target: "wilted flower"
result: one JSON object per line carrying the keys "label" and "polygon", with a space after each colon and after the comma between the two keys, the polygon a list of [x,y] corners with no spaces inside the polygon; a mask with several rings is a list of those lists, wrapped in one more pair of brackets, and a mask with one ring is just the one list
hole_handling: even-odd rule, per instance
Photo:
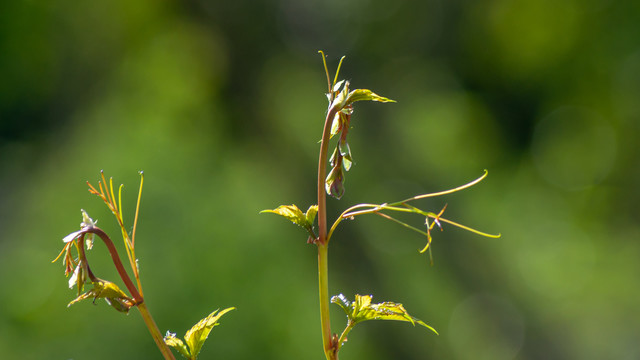
{"label": "wilted flower", "polygon": [[72,272],[72,276],[69,280],[69,287],[71,288],[76,285],[78,285],[78,291],[79,295],[82,290],[87,277],[87,271],[86,262],[78,258],[74,258],[71,252],[74,245],[79,255],[80,252],[79,245],[77,241],[80,238],[84,237],[85,242],[87,249],[91,249],[93,245],[94,234],[87,234],[86,230],[95,227],[96,221],[90,218],[85,210],[81,210],[83,219],[80,225],[81,229],[69,234],[63,238],[64,246],[58,257],[53,262],[57,261],[64,253],[65,276],[69,276]]}

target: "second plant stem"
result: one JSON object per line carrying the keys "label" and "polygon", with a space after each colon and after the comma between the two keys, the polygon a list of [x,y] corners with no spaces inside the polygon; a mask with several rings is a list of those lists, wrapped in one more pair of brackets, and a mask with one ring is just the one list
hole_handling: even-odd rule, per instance
{"label": "second plant stem", "polygon": [[337,354],[335,344],[333,343],[330,323],[329,304],[328,275],[328,247],[329,239],[327,235],[326,200],[325,182],[329,141],[332,122],[337,112],[337,108],[330,107],[326,116],[321,143],[321,147],[319,156],[317,189],[318,203],[318,219],[319,235],[316,242],[318,249],[319,294],[322,335],[324,352],[327,360],[337,360]]}

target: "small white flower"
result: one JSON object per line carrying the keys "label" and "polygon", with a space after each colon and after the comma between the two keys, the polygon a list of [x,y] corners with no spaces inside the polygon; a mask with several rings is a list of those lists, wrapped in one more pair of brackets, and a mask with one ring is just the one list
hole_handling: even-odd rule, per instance
{"label": "small white flower", "polygon": [[[83,220],[81,224],[81,228],[83,229],[88,228],[94,228],[97,221],[95,221],[89,217],[89,216],[85,210],[81,209]],[[94,234],[88,234],[85,239],[86,246],[88,250],[92,250],[93,243],[95,236]]]}
{"label": "small white flower", "polygon": [[81,224],[80,225],[82,229],[89,227],[92,228],[96,226],[94,225],[98,222],[90,218],[86,211],[82,209],[81,209],[83,220]]}
{"label": "small white flower", "polygon": [[81,230],[72,233],[64,237],[63,240],[64,243],[68,243],[76,239],[82,232]]}
{"label": "small white flower", "polygon": [[[82,209],[81,209],[83,220],[80,225],[81,226],[81,230],[71,233],[63,238],[63,243],[68,243],[73,241],[84,232],[85,229],[90,228],[94,228],[97,222],[90,218],[86,212]],[[92,248],[95,235],[93,234],[87,234],[85,238],[86,246],[89,251]]]}

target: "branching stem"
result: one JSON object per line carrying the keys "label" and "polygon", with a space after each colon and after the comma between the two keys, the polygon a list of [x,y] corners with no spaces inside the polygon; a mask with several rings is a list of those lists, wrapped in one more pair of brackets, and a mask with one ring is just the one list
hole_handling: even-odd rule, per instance
{"label": "branching stem", "polygon": [[464,185],[451,189],[434,193],[424,194],[412,197],[398,202],[381,204],[360,204],[352,206],[345,210],[334,222],[327,235],[327,241],[329,241],[333,233],[342,220],[346,219],[350,219],[360,215],[373,214],[381,215],[388,218],[424,235],[424,232],[389,216],[380,213],[381,211],[386,210],[399,212],[414,213],[444,222],[479,235],[492,238],[499,238],[501,235],[488,234],[441,217],[441,214],[437,214],[430,212],[426,212],[408,204],[408,202],[428,198],[451,194],[468,188],[482,181],[488,174],[486,170],[484,174],[478,178]]}

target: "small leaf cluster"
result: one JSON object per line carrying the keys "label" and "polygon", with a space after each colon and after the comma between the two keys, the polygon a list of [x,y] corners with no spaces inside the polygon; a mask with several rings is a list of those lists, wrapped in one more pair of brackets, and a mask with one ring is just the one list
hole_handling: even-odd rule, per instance
{"label": "small leaf cluster", "polygon": [[[63,238],[64,245],[63,249],[54,262],[63,256],[63,262],[65,266],[65,276],[72,274],[68,282],[70,289],[77,285],[78,296],[67,305],[70,306],[82,300],[91,298],[95,299],[102,298],[111,306],[119,312],[128,313],[131,307],[135,306],[136,301],[124,293],[115,283],[105,280],[99,278],[94,275],[89,266],[85,251],[85,246],[87,251],[92,249],[95,235],[94,231],[101,231],[95,225],[97,222],[90,218],[86,211],[81,210],[83,219],[81,226],[81,230],[71,233]],[[92,288],[83,294],[84,287],[87,282],[91,282]],[[77,254],[74,258],[72,252],[74,249]]]}
{"label": "small leaf cluster", "polygon": [[340,306],[345,312],[349,322],[352,326],[363,321],[370,320],[390,320],[408,322],[414,325],[417,324],[424,326],[437,334],[436,330],[422,321],[410,315],[400,303],[386,302],[372,304],[372,295],[360,295],[356,294],[353,302],[349,301],[342,293],[331,298],[331,302]]}
{"label": "small leaf cluster", "polygon": [[[116,249],[111,240],[101,229],[96,226],[97,221],[90,218],[86,211],[81,210],[82,216],[81,229],[71,233],[63,238],[64,247],[54,262],[64,254],[63,262],[65,266],[65,276],[69,275],[74,268],[73,274],[69,280],[69,287],[78,286],[78,297],[69,303],[68,306],[89,298],[97,299],[104,298],[106,302],[119,312],[128,313],[131,307],[143,301],[139,291],[140,285],[137,264],[135,260],[135,223],[131,237],[126,230],[122,214],[121,199],[123,185],[119,186],[118,197],[116,201],[112,177],[108,182],[101,171],[101,179],[98,183],[98,189],[87,182],[90,193],[99,196],[115,216],[122,233],[124,243],[134,276],[138,282],[138,289],[132,283],[123,267]],[[92,271],[85,253],[85,246],[87,251],[92,249],[96,233],[100,236],[109,249],[115,265],[132,296],[125,294],[115,283],[96,277]],[[83,294],[84,286],[89,279],[92,289]],[[76,258],[71,254],[74,248],[77,254]]]}
{"label": "small leaf cluster", "polygon": [[342,197],[345,191],[344,184],[344,172],[350,170],[353,163],[353,160],[350,147],[347,140],[347,135],[349,131],[351,118],[353,111],[353,102],[360,101],[395,102],[395,101],[376,94],[370,90],[366,89],[358,89],[350,91],[349,86],[349,81],[343,80],[336,82],[340,67],[339,65],[333,85],[327,95],[329,102],[329,109],[335,111],[335,115],[332,121],[330,136],[332,138],[339,134],[339,139],[333,152],[329,160],[331,169],[325,180],[325,189],[328,194],[338,199]]}
{"label": "small leaf cluster", "polygon": [[317,205],[310,206],[304,214],[295,204],[290,205],[282,205],[275,209],[271,210],[264,210],[260,213],[274,213],[282,216],[299,226],[305,229],[309,233],[309,238],[308,242],[313,242],[317,237],[313,225],[318,209]]}
{"label": "small leaf cluster", "polygon": [[184,343],[181,339],[177,338],[175,333],[167,332],[164,340],[167,345],[174,348],[186,359],[193,360],[197,359],[199,353],[213,327],[219,325],[218,321],[224,314],[236,308],[231,307],[218,312],[219,309],[217,309],[194,325],[191,329],[187,331],[184,337]]}

